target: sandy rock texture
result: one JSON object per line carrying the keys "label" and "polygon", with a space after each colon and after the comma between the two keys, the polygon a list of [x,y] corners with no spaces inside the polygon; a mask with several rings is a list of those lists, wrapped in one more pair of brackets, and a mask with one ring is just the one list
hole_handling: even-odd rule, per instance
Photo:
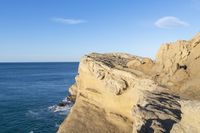
{"label": "sandy rock texture", "polygon": [[58,133],[200,133],[200,51],[200,33],[192,39],[188,41],[183,40],[162,45],[156,56],[156,60],[152,60],[149,58],[145,58],[122,53],[101,54],[95,53],[90,54],[83,57],[80,62],[78,73],[76,77],[76,82],[69,90],[70,93],[76,101],[71,110],[69,115],[59,127]]}

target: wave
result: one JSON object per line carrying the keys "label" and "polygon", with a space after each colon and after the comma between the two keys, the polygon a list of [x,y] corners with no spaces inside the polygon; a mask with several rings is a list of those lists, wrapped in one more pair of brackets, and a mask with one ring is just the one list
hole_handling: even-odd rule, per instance
{"label": "wave", "polygon": [[57,112],[61,115],[66,115],[70,110],[73,105],[73,103],[66,98],[64,99],[63,99],[61,103],[57,105],[55,105],[48,107],[49,110],[53,112]]}
{"label": "wave", "polygon": [[50,106],[49,109],[50,110],[54,112],[62,112],[69,111],[71,108],[72,107],[67,105],[62,107],[57,105],[52,105],[54,106]]}
{"label": "wave", "polygon": [[61,125],[56,123],[55,126],[57,128]]}
{"label": "wave", "polygon": [[29,111],[25,114],[27,115],[36,116],[38,116],[39,113],[31,110],[27,110]]}

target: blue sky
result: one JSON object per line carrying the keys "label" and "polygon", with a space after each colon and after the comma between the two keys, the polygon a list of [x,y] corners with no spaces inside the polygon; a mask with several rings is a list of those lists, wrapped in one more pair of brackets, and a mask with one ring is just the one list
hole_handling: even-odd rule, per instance
{"label": "blue sky", "polygon": [[189,39],[200,31],[200,0],[0,0],[0,62],[16,62],[59,61],[77,61],[85,54],[92,52],[98,52],[102,53],[111,52],[124,52],[142,56],[154,57],[161,44],[179,39]]}

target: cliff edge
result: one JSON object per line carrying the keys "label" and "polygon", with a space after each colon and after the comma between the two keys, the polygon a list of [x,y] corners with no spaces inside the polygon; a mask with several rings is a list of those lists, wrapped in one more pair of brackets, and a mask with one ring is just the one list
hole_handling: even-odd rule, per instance
{"label": "cliff edge", "polygon": [[200,33],[192,39],[188,41],[183,40],[162,45],[156,57],[156,61],[149,58],[145,58],[122,53],[102,54],[94,53],[84,56],[81,60],[79,66],[78,74],[76,77],[76,82],[69,90],[72,97],[75,97],[75,103],[68,116],[60,126],[58,132],[59,133],[200,133],[200,106]]}

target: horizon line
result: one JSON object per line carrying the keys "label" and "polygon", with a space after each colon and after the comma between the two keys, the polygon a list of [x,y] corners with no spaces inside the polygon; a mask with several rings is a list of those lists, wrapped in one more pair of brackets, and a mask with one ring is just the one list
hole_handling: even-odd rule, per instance
{"label": "horizon line", "polygon": [[79,63],[79,61],[9,61],[1,62],[0,60],[0,64],[7,63]]}

